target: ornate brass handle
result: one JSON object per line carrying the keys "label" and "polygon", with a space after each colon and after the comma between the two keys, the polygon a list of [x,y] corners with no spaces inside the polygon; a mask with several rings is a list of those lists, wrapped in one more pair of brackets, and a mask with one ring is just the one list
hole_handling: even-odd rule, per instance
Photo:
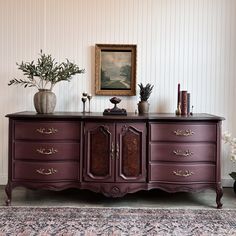
{"label": "ornate brass handle", "polygon": [[37,132],[41,134],[46,134],[47,135],[54,134],[58,132],[58,130],[54,128],[47,128],[49,129],[43,128],[39,128],[35,130],[37,131]]}
{"label": "ornate brass handle", "polygon": [[46,149],[44,148],[40,148],[36,150],[38,153],[45,155],[51,155],[57,153],[58,151],[59,150],[55,149],[53,147],[51,148]]}
{"label": "ornate brass handle", "polygon": [[173,171],[173,174],[177,176],[186,177],[192,176],[194,173],[194,172],[187,170],[175,170],[177,171]]}
{"label": "ornate brass handle", "polygon": [[176,136],[191,136],[195,133],[191,130],[189,129],[184,130],[178,129],[179,130],[175,130],[174,133]]}
{"label": "ornate brass handle", "polygon": [[114,151],[115,147],[114,149],[114,143],[112,141],[110,154],[112,159],[114,158]]}
{"label": "ornate brass handle", "polygon": [[177,156],[182,156],[187,157],[193,155],[193,154],[194,153],[189,150],[184,150],[186,151],[182,150],[173,150],[173,153]]}
{"label": "ornate brass handle", "polygon": [[38,169],[35,171],[39,174],[44,175],[52,175],[58,172],[56,169],[52,168],[49,168],[45,173],[45,169],[41,168],[39,169]]}
{"label": "ornate brass handle", "polygon": [[117,142],[116,147],[116,157],[118,160],[120,151],[119,148],[119,144]]}

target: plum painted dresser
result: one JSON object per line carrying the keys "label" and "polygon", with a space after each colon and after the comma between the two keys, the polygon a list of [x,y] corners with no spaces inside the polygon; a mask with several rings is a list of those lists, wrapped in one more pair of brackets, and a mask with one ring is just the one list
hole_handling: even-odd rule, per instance
{"label": "plum painted dresser", "polygon": [[59,190],[70,188],[88,189],[95,192],[99,192],[109,197],[121,197],[128,193],[136,192],[140,190],[161,189],[168,192],[178,192],[182,191],[191,192],[199,191],[210,188],[216,191],[216,197],[217,209],[222,207],[221,198],[223,194],[221,184],[220,152],[221,140],[221,123],[224,118],[207,114],[195,114],[191,116],[176,116],[172,114],[157,114],[139,115],[131,113],[126,116],[104,116],[100,113],[61,112],[44,115],[37,114],[33,112],[21,112],[7,115],[9,119],[9,153],[8,182],[6,188],[7,199],[6,204],[10,206],[13,187],[22,186],[33,189],[42,189]]}

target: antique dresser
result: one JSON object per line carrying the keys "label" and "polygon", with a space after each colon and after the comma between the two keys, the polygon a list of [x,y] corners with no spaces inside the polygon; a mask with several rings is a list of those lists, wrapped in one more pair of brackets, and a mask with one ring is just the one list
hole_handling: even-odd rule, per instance
{"label": "antique dresser", "polygon": [[9,165],[8,182],[6,187],[7,205],[11,203],[13,187],[22,186],[33,189],[42,189],[59,190],[70,188],[88,189],[95,192],[99,192],[109,197],[120,197],[126,194],[141,190],[160,189],[170,192],[184,191],[189,192],[199,191],[210,188],[216,191],[216,199],[217,207],[222,208],[221,200],[222,194],[220,167],[221,125],[223,118],[207,114],[195,114],[191,116],[177,116],[173,114],[157,114],[139,115],[131,113],[126,116],[104,116],[100,113],[61,112],[44,115],[37,114],[33,112],[22,112],[6,115],[9,119]]}

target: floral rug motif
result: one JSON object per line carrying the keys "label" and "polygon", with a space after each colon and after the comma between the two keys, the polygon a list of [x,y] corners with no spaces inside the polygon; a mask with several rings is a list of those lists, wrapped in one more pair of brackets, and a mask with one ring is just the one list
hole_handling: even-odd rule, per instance
{"label": "floral rug motif", "polygon": [[137,236],[142,235],[149,236],[190,236],[194,235],[199,236],[204,236],[215,235],[226,236],[236,235],[236,210],[215,209],[205,210],[173,209],[164,209],[142,208],[138,209],[124,208],[83,208],[61,207],[0,207],[0,236],[10,235],[13,236],[34,236],[38,235],[43,236],[55,235],[60,236],[128,236],[132,235]]}

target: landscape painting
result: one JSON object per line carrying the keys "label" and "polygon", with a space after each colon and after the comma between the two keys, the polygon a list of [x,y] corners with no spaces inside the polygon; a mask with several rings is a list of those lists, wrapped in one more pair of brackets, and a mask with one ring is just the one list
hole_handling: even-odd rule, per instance
{"label": "landscape painting", "polygon": [[96,45],[96,90],[96,94],[105,95],[135,95],[136,67],[136,45]]}
{"label": "landscape painting", "polygon": [[102,51],[101,54],[101,89],[122,89],[120,90],[126,89],[124,90],[130,89],[131,75],[131,52],[125,52],[127,51],[119,52]]}

